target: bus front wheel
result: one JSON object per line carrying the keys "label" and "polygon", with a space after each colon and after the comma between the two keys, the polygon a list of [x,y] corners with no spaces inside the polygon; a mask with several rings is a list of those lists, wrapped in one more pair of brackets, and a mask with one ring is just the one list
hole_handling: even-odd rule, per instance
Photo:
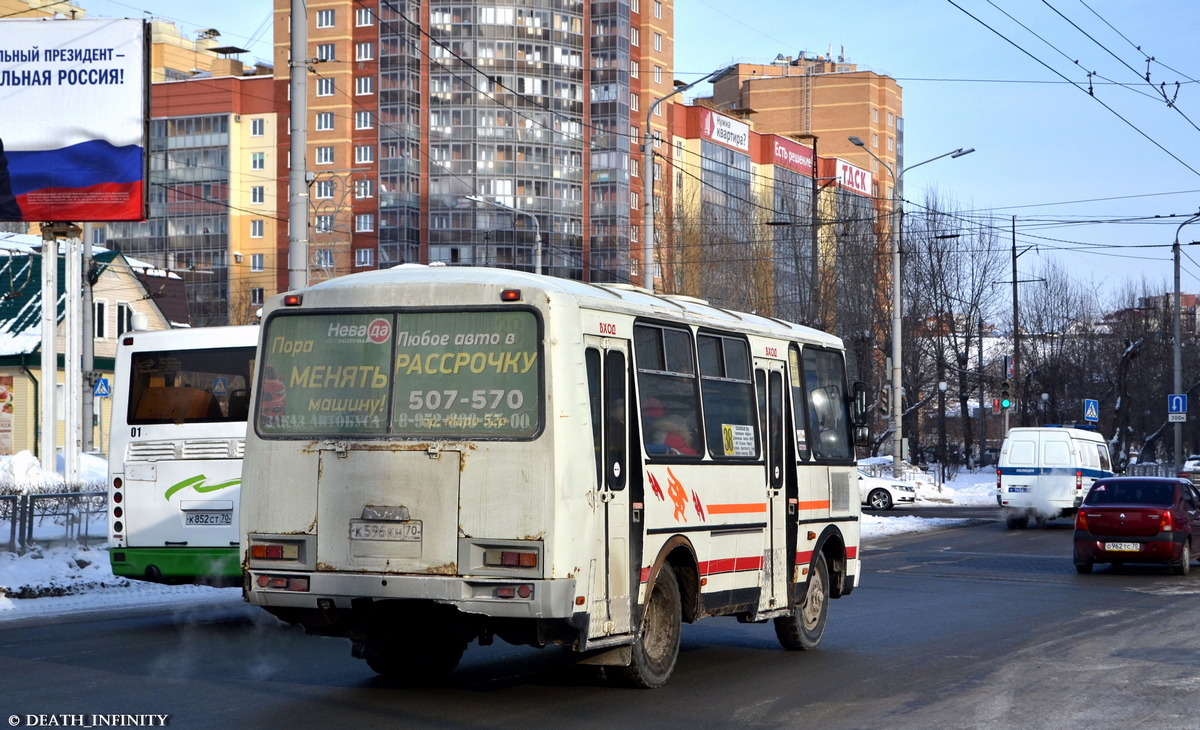
{"label": "bus front wheel", "polygon": [[623,679],[633,686],[643,688],[655,688],[664,685],[671,676],[677,660],[681,639],[681,599],[677,579],[670,564],[665,563],[661,566],[644,608],[641,629],[633,646],[631,664],[622,671]]}
{"label": "bus front wheel", "polygon": [[785,649],[808,651],[816,648],[822,637],[827,622],[830,593],[829,575],[826,561],[823,555],[817,553],[813,560],[806,593],[803,603],[796,607],[792,615],[774,618],[774,625],[778,640]]}

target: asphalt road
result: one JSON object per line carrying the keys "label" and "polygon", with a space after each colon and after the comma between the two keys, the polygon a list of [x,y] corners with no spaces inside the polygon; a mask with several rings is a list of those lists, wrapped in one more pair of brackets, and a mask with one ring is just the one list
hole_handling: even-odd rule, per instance
{"label": "asphalt road", "polygon": [[770,626],[739,624],[731,619],[708,619],[684,628],[682,655],[670,684],[656,691],[608,687],[592,669],[571,665],[562,651],[507,646],[471,647],[458,671],[447,681],[420,688],[391,686],[350,655],[346,641],[309,637],[248,606],[236,604],[182,614],[81,621],[0,629],[0,723],[15,714],[21,728],[36,714],[156,713],[170,715],[170,727],[407,727],[724,728],[728,727],[919,728],[941,727],[1122,728],[1196,727],[1200,707],[1200,569],[1184,578],[1154,567],[1101,568],[1091,576],[1076,575],[1070,560],[1070,525],[1064,520],[1043,529],[1007,531],[1002,522],[984,518],[964,527],[876,540],[864,546],[865,575],[853,595],[833,602],[828,631],[819,650],[807,653],[781,651]]}

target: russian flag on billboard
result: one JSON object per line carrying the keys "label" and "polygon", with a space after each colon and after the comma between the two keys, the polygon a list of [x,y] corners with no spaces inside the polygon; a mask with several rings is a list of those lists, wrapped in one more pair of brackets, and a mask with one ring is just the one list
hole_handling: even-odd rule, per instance
{"label": "russian flag on billboard", "polygon": [[88,221],[143,220],[145,212],[147,74],[144,25],[140,20],[0,20],[0,102],[6,111],[0,118],[0,220],[83,222]]}

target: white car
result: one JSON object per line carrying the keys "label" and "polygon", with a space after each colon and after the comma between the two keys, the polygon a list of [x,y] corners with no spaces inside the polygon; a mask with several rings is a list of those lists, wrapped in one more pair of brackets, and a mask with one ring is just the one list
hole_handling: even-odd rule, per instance
{"label": "white car", "polygon": [[873,509],[880,510],[890,509],[897,504],[911,504],[915,502],[916,496],[916,490],[914,486],[901,480],[878,478],[858,469],[858,475],[861,503]]}

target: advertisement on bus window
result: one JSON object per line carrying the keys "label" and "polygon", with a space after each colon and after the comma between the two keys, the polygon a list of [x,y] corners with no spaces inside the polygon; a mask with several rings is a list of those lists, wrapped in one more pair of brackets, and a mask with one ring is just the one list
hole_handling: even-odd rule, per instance
{"label": "advertisement on bus window", "polygon": [[321,313],[279,316],[270,319],[263,342],[264,359],[256,426],[263,435],[390,435],[418,438],[527,438],[537,434],[540,424],[540,348],[537,319],[530,311],[498,311],[385,313]]}
{"label": "advertisement on bus window", "polygon": [[95,221],[142,220],[145,216],[145,197],[148,78],[144,22],[124,19],[35,20],[10,19],[0,23],[0,94],[6,109],[0,117],[0,221]]}

